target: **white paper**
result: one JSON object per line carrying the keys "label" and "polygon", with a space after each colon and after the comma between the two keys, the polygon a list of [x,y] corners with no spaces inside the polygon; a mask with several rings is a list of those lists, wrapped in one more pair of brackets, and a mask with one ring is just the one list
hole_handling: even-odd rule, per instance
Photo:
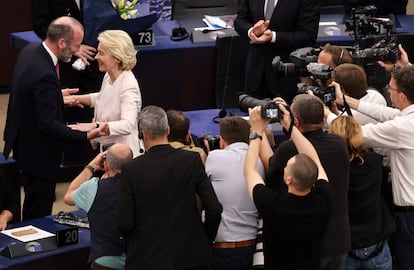
{"label": "white paper", "polygon": [[[50,237],[56,235],[49,232],[43,230],[31,225],[30,225],[22,227],[16,228],[0,231],[2,233],[8,236],[23,242],[27,242],[44,238]],[[26,235],[18,236],[12,234],[15,232],[25,231],[27,230],[32,230],[32,233]]]}
{"label": "white paper", "polygon": [[224,28],[229,28],[229,25],[223,20],[218,16],[214,16],[204,15],[204,19],[203,20],[208,26],[208,27],[217,29]]}
{"label": "white paper", "polygon": [[337,23],[333,21],[330,21],[326,22],[321,22],[320,21],[319,26],[328,26],[337,25]]}

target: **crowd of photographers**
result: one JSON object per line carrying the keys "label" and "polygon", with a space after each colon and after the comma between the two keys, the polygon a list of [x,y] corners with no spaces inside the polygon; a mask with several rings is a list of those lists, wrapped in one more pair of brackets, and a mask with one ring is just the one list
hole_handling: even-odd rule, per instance
{"label": "crowd of photographers", "polygon": [[[293,111],[296,126],[314,145],[326,170],[335,194],[333,204],[333,208],[338,220],[349,223],[350,227],[336,223],[336,230],[343,230],[337,243],[340,247],[330,261],[334,267],[325,269],[350,269],[391,269],[396,261],[399,269],[411,269],[414,264],[414,238],[412,232],[414,225],[414,199],[412,195],[414,191],[413,173],[409,166],[414,160],[412,137],[414,128],[412,116],[414,111],[414,69],[409,61],[406,51],[392,39],[388,39],[387,46],[380,48],[372,48],[354,52],[338,46],[328,44],[321,50],[313,48],[303,48],[293,52],[290,57],[291,63],[283,63],[277,56],[273,62],[275,71],[289,76],[294,75],[299,76],[301,81],[298,85],[298,95],[293,100],[291,107],[299,100],[300,94],[306,94],[318,97],[324,104],[324,126],[329,132],[343,137],[348,145],[349,166],[349,179],[340,179],[333,175],[332,169],[338,170],[345,169],[343,163],[329,164],[330,152],[319,141],[325,136],[322,132],[316,137],[314,133],[322,128],[321,120],[316,115],[317,108],[312,109],[308,102],[301,101],[301,110],[297,105]],[[281,105],[288,106],[282,98],[259,100],[245,94],[239,96],[239,106],[243,110],[261,105],[262,116],[272,122],[281,121]],[[274,176],[281,173],[270,169],[268,163],[276,159],[279,164],[286,147],[282,142],[274,152],[262,144],[261,157],[267,172],[267,181],[275,180]],[[389,82],[380,89],[370,86],[368,80],[373,65],[387,72]],[[350,233],[350,246],[348,252],[338,252],[346,250],[346,232],[348,228]],[[390,187],[392,192],[391,202],[384,199],[387,192],[383,187]],[[349,215],[349,221],[338,217],[345,210],[344,203],[348,204],[345,214]],[[335,157],[330,157],[337,160],[341,155],[337,152]],[[321,264],[325,264],[323,252]],[[336,146],[336,151],[342,147]],[[327,236],[330,229],[328,225]]]}

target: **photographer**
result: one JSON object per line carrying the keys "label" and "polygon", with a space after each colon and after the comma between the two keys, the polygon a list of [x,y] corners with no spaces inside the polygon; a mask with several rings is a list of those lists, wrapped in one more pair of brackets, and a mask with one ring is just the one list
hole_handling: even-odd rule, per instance
{"label": "photographer", "polygon": [[[344,269],[348,250],[350,249],[350,233],[348,215],[348,200],[347,200],[349,177],[349,172],[348,151],[345,141],[339,136],[325,133],[322,129],[324,122],[324,103],[318,98],[314,96],[305,94],[299,94],[294,98],[290,108],[294,117],[293,121],[294,125],[314,146],[318,154],[331,182],[333,191],[332,215],[322,244],[321,261],[322,269],[333,269],[335,270]],[[278,191],[286,191],[287,187],[284,181],[284,169],[289,159],[297,153],[297,149],[292,141],[285,141],[280,144],[274,153],[264,138],[262,144],[260,151],[260,157],[267,170],[267,186]],[[283,99],[278,98],[275,102],[285,104]]]}
{"label": "photographer", "polygon": [[[368,88],[368,84],[367,82],[366,75],[362,67],[354,64],[343,64],[334,69],[333,78],[336,82],[340,84],[344,94],[351,96],[351,97],[371,103],[380,104],[386,106],[387,104],[385,99],[383,95],[376,90]],[[377,123],[377,119],[376,119],[352,109],[350,109],[352,116],[354,116],[361,125],[368,123]],[[337,115],[348,114],[344,111],[338,111],[335,102],[331,108],[335,112],[333,113],[326,111],[327,117],[326,122],[327,120],[328,126]]]}
{"label": "photographer", "polygon": [[[222,218],[215,241],[213,245],[213,254],[215,258],[212,269],[219,270],[237,269],[242,270],[250,270],[252,265],[253,254],[256,249],[257,221],[258,215],[257,209],[247,193],[246,181],[244,175],[244,163],[248,148],[250,128],[248,121],[238,116],[230,116],[222,119],[219,124],[220,128],[220,149],[209,152],[205,166],[207,176],[211,182],[219,200],[223,207]],[[258,162],[256,169],[259,175],[263,178],[265,174],[262,162]]]}
{"label": "photographer", "polygon": [[414,133],[414,66],[411,65],[403,67],[396,66],[392,71],[388,87],[392,104],[394,108],[365,102],[351,97],[347,95],[342,95],[340,85],[334,82],[333,84],[336,89],[336,102],[342,106],[346,100],[350,107],[363,113],[378,119],[381,123],[362,125],[363,141],[367,147],[383,148],[388,154],[390,162],[392,188],[394,207],[394,212],[397,228],[391,239],[392,249],[397,261],[399,269],[404,270],[412,269],[414,262],[414,238],[412,232],[414,225],[414,200],[412,194],[414,191],[414,173],[412,166],[414,159],[414,143],[413,139]]}
{"label": "photographer", "polygon": [[289,111],[284,106],[278,105],[283,115],[281,123],[285,129],[290,130],[290,134],[293,144],[297,146],[298,152],[291,157],[284,168],[285,173],[284,182],[287,186],[287,191],[276,191],[267,187],[257,169],[257,162],[262,142],[262,137],[265,138],[264,133],[270,119],[263,119],[260,105],[249,110],[250,120],[252,131],[244,169],[249,195],[253,200],[263,218],[264,264],[266,269],[273,269],[310,270],[319,268],[320,253],[322,242],[330,216],[332,200],[332,192],[327,175],[313,146],[301,133],[298,128],[293,125]]}
{"label": "photographer", "polygon": [[[120,185],[121,169],[124,163],[132,160],[132,151],[128,146],[121,144],[115,144],[110,147],[108,151],[99,153],[70,184],[64,198],[65,203],[69,205],[75,205],[88,213],[88,219],[90,223],[91,237],[91,250],[89,256],[88,263],[92,264],[92,269],[125,269],[125,261],[126,245],[122,239],[115,222],[115,208],[117,200],[118,185]],[[95,171],[104,171],[102,178],[94,177]]]}

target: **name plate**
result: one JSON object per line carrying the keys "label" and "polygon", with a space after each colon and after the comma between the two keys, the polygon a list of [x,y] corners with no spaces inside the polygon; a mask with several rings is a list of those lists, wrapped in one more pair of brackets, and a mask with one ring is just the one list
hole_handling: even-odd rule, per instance
{"label": "name plate", "polygon": [[67,246],[68,245],[77,244],[79,240],[78,228],[76,227],[72,227],[74,228],[70,228],[62,230],[56,232],[56,243],[57,247]]}
{"label": "name plate", "polygon": [[150,46],[155,45],[154,35],[152,30],[150,29],[142,31],[141,31],[134,34],[133,39],[134,45],[139,46]]}

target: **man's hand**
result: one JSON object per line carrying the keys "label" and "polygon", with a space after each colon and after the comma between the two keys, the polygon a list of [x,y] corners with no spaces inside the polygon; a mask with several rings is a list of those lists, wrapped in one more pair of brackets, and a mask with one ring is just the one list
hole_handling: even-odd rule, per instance
{"label": "man's hand", "polygon": [[68,88],[66,89],[62,89],[62,92],[64,103],[67,106],[74,107],[72,106],[77,106],[81,108],[85,107],[84,106],[77,98],[77,96],[72,94],[75,94],[79,92],[79,88]]}
{"label": "man's hand", "polygon": [[261,36],[267,29],[269,25],[270,21],[269,20],[263,21],[265,20],[259,20],[252,28],[252,29],[251,33],[255,35],[257,37]]}
{"label": "man's hand", "polygon": [[90,62],[88,61],[93,61],[97,51],[97,49],[91,46],[83,44],[81,44],[80,49],[74,55],[81,59],[86,65],[90,65]]}
{"label": "man's hand", "polygon": [[270,123],[270,119],[263,119],[262,115],[261,114],[261,106],[257,106],[253,108],[249,108],[249,121],[251,126],[251,130],[254,132],[255,132],[260,135],[262,135],[264,134],[268,124]]}
{"label": "man's hand", "polygon": [[109,127],[108,122],[100,122],[99,127],[92,129],[87,132],[87,138],[88,140],[103,136],[109,135],[110,131],[109,132]]}
{"label": "man's hand", "polygon": [[264,43],[269,42],[272,40],[273,35],[271,30],[267,29],[268,30],[265,30],[263,34],[259,36],[256,35],[252,33],[251,32],[250,39],[253,44],[260,44]]}
{"label": "man's hand", "polygon": [[332,86],[335,87],[335,94],[336,100],[335,98],[335,103],[339,105],[344,105],[344,101],[343,96],[344,94],[341,88],[340,84],[334,81],[328,86]]}
{"label": "man's hand", "polygon": [[[398,47],[399,50],[401,55],[399,59],[397,60],[395,64],[398,66],[408,66],[412,64],[409,61],[407,53],[403,48],[401,44],[399,44]],[[391,71],[394,65],[393,64],[388,62],[378,61],[377,63],[387,71]]]}

